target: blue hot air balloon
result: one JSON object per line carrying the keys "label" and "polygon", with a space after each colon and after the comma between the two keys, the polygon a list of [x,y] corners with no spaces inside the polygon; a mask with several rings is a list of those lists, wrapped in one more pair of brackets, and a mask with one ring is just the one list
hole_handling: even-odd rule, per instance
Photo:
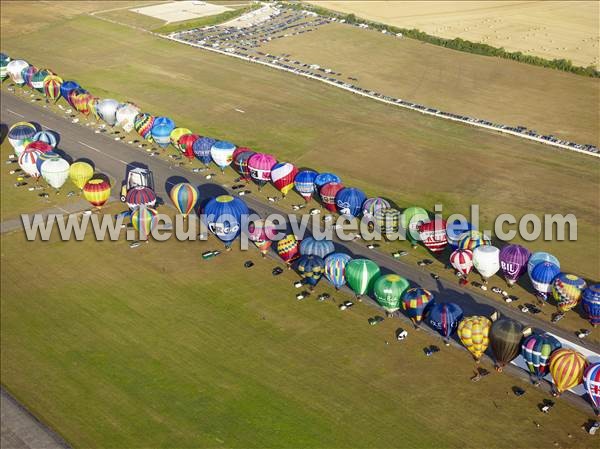
{"label": "blue hot air balloon", "polygon": [[314,183],[317,189],[318,190],[326,184],[330,183],[331,182],[341,183],[341,179],[336,175],[331,173],[322,173],[318,175],[317,175],[314,181]]}
{"label": "blue hot air balloon", "polygon": [[313,255],[318,256],[324,258],[335,251],[334,245],[332,241],[324,239],[318,240],[312,237],[307,237],[301,241],[300,246],[300,255]]}
{"label": "blue hot air balloon", "polygon": [[530,277],[532,272],[532,271],[538,263],[543,262],[550,262],[554,264],[560,269],[560,264],[558,259],[554,256],[546,252],[536,252],[532,254],[528,260],[527,265],[527,272]]}
{"label": "blue hot air balloon", "polygon": [[80,88],[79,84],[77,82],[68,80],[62,83],[60,87],[60,92],[62,97],[68,102],[69,102],[69,94],[74,90]]}
{"label": "blue hot air balloon", "polygon": [[294,186],[296,190],[305,200],[307,203],[311,200],[316,188],[314,182],[318,175],[318,173],[314,171],[310,170],[303,170],[296,175],[294,179]]}
{"label": "blue hot air balloon", "polygon": [[473,226],[470,223],[457,219],[452,222],[448,222],[446,227],[447,239],[449,244],[453,250],[458,249],[459,243],[460,238],[462,234],[469,231],[474,230]]}
{"label": "blue hot air balloon", "polygon": [[328,281],[337,289],[341,288],[346,283],[345,270],[346,265],[352,258],[348,254],[342,253],[332,253],[325,258],[325,275]]}
{"label": "blue hot air balloon", "polygon": [[324,273],[324,269],[325,263],[322,257],[311,255],[303,255],[298,259],[297,264],[297,268],[303,279],[308,284],[312,287],[316,286],[319,281]]}
{"label": "blue hot air balloon", "polygon": [[441,334],[444,338],[448,339],[456,330],[463,317],[463,310],[455,303],[450,302],[448,303],[443,303],[435,304],[430,308],[428,313],[427,322],[430,326]]}
{"label": "blue hot air balloon", "polygon": [[521,347],[521,354],[529,370],[530,374],[537,384],[548,372],[548,361],[552,353],[557,349],[561,348],[561,343],[554,337],[548,334],[532,334],[523,340]]}
{"label": "blue hot air balloon", "polygon": [[43,130],[39,131],[33,136],[32,141],[40,141],[48,144],[53,148],[55,148],[57,144],[57,138],[55,133],[51,131]]}
{"label": "blue hot air balloon", "polygon": [[222,172],[227,167],[232,163],[232,157],[234,150],[235,152],[236,147],[233,143],[226,141],[218,141],[214,143],[211,149],[211,156],[216,165],[220,168]]}
{"label": "blue hot air balloon", "polygon": [[216,142],[216,140],[209,137],[201,137],[194,142],[192,148],[194,154],[198,160],[200,160],[203,164],[208,165],[212,160],[211,149]]}
{"label": "blue hot air balloon", "polygon": [[362,206],[368,197],[360,190],[355,188],[344,188],[337,193],[335,198],[337,209],[341,215],[356,217],[362,213]]}
{"label": "blue hot air balloon", "polygon": [[243,217],[249,215],[249,210],[247,206],[241,199],[227,195],[222,195],[212,199],[205,205],[203,217],[210,231],[225,243],[226,248],[230,248],[233,241],[240,235]]}
{"label": "blue hot air balloon", "polygon": [[171,133],[175,127],[175,123],[170,118],[166,117],[156,117],[153,124],[151,131],[151,135],[154,140],[160,147],[165,148],[171,143],[170,138]]}
{"label": "blue hot air balloon", "polygon": [[539,297],[546,301],[548,293],[552,290],[552,283],[554,279],[560,272],[560,268],[555,264],[551,262],[546,261],[536,264],[531,272],[530,277],[531,282]]}
{"label": "blue hot air balloon", "polygon": [[594,327],[600,324],[600,284],[591,285],[585,289],[582,295],[582,306],[587,315],[590,322]]}

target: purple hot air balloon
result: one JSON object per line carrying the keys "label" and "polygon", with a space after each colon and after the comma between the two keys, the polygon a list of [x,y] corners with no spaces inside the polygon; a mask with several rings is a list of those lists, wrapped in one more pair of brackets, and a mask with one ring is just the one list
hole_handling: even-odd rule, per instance
{"label": "purple hot air balloon", "polygon": [[520,245],[515,244],[511,244],[502,248],[499,257],[501,270],[509,286],[514,285],[519,278],[527,269],[527,263],[531,254],[529,250]]}

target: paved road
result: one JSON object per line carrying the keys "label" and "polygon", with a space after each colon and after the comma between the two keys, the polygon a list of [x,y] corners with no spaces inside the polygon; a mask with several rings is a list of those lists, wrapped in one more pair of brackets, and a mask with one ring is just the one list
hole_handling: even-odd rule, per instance
{"label": "paved road", "polygon": [[[90,204],[86,200],[80,199],[80,200],[62,205],[50,207],[46,209],[39,211],[34,214],[28,214],[31,220],[33,219],[33,215],[42,215],[44,218],[51,214],[64,214],[68,215],[90,209]],[[22,229],[23,225],[21,217],[5,220],[0,223],[0,234],[6,233]]]}

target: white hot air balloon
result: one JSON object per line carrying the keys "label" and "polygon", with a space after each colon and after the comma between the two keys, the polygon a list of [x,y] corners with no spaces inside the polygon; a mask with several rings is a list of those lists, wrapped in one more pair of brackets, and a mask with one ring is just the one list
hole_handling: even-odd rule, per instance
{"label": "white hot air balloon", "polygon": [[20,85],[25,85],[25,80],[23,79],[22,72],[25,68],[29,67],[30,64],[23,60],[13,60],[8,63],[6,67],[6,72],[7,70],[8,75],[15,84]]}
{"label": "white hot air balloon", "polygon": [[132,131],[133,129],[136,116],[141,112],[140,108],[132,103],[123,103],[116,111],[116,122],[117,126],[121,127],[124,131],[128,133]]}
{"label": "white hot air balloon", "polygon": [[116,122],[116,112],[120,105],[119,101],[112,99],[102,99],[97,102],[95,108],[96,108],[96,112],[101,119],[111,126],[114,126]]}
{"label": "white hot air balloon", "polygon": [[55,158],[45,161],[41,166],[41,175],[48,184],[56,189],[60,189],[68,179],[70,166],[66,160],[61,158]]}
{"label": "white hot air balloon", "polygon": [[485,245],[483,246],[479,246],[473,250],[473,264],[475,268],[481,275],[485,282],[491,277],[499,271],[500,267],[500,259],[499,261],[500,250],[496,247],[489,245]]}
{"label": "white hot air balloon", "polygon": [[225,141],[218,141],[211,147],[211,156],[216,165],[223,171],[226,167],[230,165],[232,161],[232,157],[233,153],[236,148],[235,144]]}
{"label": "white hot air balloon", "polygon": [[37,168],[37,162],[39,155],[43,153],[36,149],[29,148],[24,150],[19,157],[18,161],[19,165],[23,171],[29,175],[34,178],[39,178],[40,174]]}

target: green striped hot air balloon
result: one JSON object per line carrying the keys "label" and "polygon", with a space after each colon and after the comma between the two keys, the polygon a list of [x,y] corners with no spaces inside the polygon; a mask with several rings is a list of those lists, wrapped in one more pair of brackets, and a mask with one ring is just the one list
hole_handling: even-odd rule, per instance
{"label": "green striped hot air balloon", "polygon": [[388,274],[378,278],[375,282],[373,288],[375,297],[379,305],[383,307],[388,312],[394,312],[400,309],[401,303],[401,298],[404,292],[408,289],[409,285],[408,281],[404,278],[396,274]]}
{"label": "green striped hot air balloon", "polygon": [[347,263],[345,270],[345,274],[347,282],[350,287],[355,293],[357,297],[370,292],[376,279],[380,274],[380,269],[378,265],[369,259],[354,259]]}
{"label": "green striped hot air balloon", "polygon": [[424,209],[417,206],[413,206],[404,210],[400,218],[400,223],[403,229],[405,230],[407,239],[413,246],[416,246],[419,238],[418,235],[418,228],[421,223],[429,221],[429,213]]}

